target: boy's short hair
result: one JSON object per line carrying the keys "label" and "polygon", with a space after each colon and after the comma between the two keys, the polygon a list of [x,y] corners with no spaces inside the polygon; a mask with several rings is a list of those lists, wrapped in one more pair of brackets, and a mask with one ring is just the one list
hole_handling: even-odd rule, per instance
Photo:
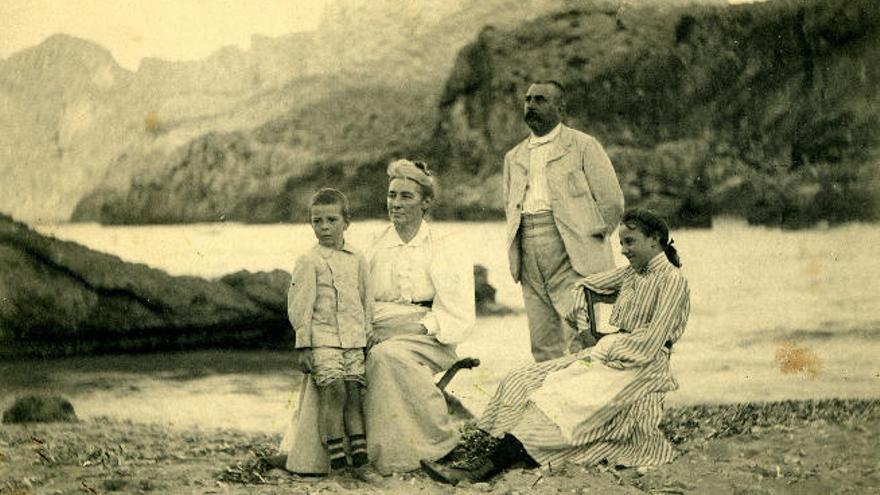
{"label": "boy's short hair", "polygon": [[311,215],[311,210],[314,205],[324,205],[337,204],[341,206],[342,213],[344,220],[349,221],[350,219],[350,206],[347,197],[339,190],[332,188],[322,188],[311,197],[309,204],[309,215]]}

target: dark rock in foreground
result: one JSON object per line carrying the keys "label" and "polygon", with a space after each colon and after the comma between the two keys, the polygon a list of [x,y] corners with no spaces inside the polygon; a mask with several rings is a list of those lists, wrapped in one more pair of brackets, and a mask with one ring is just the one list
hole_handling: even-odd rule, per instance
{"label": "dark rock in foreground", "polygon": [[273,294],[285,294],[289,279],[282,271],[250,276],[239,272],[219,282],[193,277],[175,277],[142,264],[127,263],[115,256],[93,251],[80,245],[43,236],[6,216],[0,214],[0,265],[4,274],[0,279],[0,355],[65,355],[92,352],[116,352],[197,347],[229,347],[242,348],[281,344],[292,339],[283,298]]}
{"label": "dark rock in foreground", "polygon": [[66,398],[55,396],[24,396],[17,399],[3,414],[3,423],[58,422],[77,422],[78,418],[71,403]]}

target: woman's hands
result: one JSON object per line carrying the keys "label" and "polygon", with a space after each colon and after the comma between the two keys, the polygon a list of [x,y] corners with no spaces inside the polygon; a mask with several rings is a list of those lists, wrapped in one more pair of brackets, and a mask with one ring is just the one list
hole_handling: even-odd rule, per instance
{"label": "woman's hands", "polygon": [[383,325],[378,328],[374,326],[372,333],[368,336],[369,346],[373,346],[391,338],[402,335],[423,335],[427,334],[427,329],[423,324],[416,322],[408,322],[391,325]]}
{"label": "woman's hands", "polygon": [[568,313],[564,314],[564,321],[573,329],[577,330],[578,327],[577,322],[577,317],[579,313],[585,309],[585,297],[581,297],[581,293],[578,293],[584,289],[576,288],[573,292],[573,303]]}

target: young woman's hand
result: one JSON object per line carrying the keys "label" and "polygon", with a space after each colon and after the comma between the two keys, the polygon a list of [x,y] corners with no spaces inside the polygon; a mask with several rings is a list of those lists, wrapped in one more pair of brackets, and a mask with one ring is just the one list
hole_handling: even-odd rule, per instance
{"label": "young woman's hand", "polygon": [[573,329],[578,329],[578,324],[577,320],[580,315],[582,317],[586,310],[586,305],[585,288],[577,287],[572,291],[572,305],[568,313],[564,317],[565,322]]}
{"label": "young woman's hand", "polygon": [[585,332],[580,332],[575,335],[569,345],[569,354],[576,354],[583,350],[596,345],[596,339],[590,335],[590,331],[583,331]]}
{"label": "young woman's hand", "polygon": [[621,334],[617,333],[613,333],[601,338],[597,344],[592,349],[591,356],[594,361],[604,362],[608,360],[607,353]]}

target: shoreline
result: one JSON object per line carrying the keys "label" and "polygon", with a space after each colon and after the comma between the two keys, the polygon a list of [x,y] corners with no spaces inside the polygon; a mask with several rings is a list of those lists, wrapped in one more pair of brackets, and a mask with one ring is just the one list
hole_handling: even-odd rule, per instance
{"label": "shoreline", "polygon": [[179,430],[162,425],[96,418],[74,423],[0,424],[0,494],[137,493],[249,493],[264,494],[284,492],[359,493],[499,493],[606,493],[827,493],[836,489],[842,493],[862,493],[880,485],[880,471],[874,446],[880,438],[880,399],[839,400],[831,399],[721,405],[702,405],[668,408],[661,427],[680,455],[667,466],[619,470],[606,467],[552,466],[530,471],[514,469],[488,483],[450,487],[435,483],[419,472],[398,474],[385,477],[336,474],[325,477],[303,477],[271,469],[264,459],[275,452],[280,436],[218,428]]}

